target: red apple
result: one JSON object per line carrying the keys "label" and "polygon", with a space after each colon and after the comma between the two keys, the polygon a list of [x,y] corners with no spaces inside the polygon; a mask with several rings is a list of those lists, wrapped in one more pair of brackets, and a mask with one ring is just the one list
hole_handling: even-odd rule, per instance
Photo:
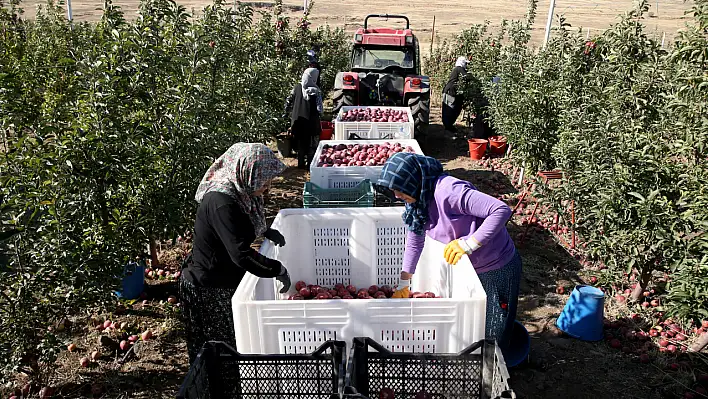
{"label": "red apple", "polygon": [[54,388],[50,387],[46,386],[48,387],[43,387],[40,391],[39,395],[40,399],[50,399],[51,397],[54,393]]}
{"label": "red apple", "polygon": [[414,398],[417,399],[433,399],[431,395],[424,391],[421,391],[417,393]]}
{"label": "red apple", "polygon": [[141,335],[142,340],[145,341],[149,340],[152,336],[152,332],[149,330],[145,330]]}
{"label": "red apple", "polygon": [[67,349],[70,353],[71,352],[75,351],[77,347],[76,344],[72,343],[68,345]]}
{"label": "red apple", "polygon": [[84,368],[88,367],[90,361],[88,357],[82,357],[80,360],[80,366]]}
{"label": "red apple", "polygon": [[392,389],[388,388],[383,388],[379,393],[379,399],[394,399],[395,397],[394,392]]}

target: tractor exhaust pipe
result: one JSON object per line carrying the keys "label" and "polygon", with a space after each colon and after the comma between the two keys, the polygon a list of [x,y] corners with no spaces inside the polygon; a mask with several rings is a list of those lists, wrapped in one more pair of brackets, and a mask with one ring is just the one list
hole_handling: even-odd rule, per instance
{"label": "tractor exhaust pipe", "polygon": [[410,23],[408,17],[401,15],[378,14],[370,14],[365,17],[364,26],[364,30],[366,31],[368,24],[368,19],[370,18],[403,19],[406,21],[406,29],[410,29]]}

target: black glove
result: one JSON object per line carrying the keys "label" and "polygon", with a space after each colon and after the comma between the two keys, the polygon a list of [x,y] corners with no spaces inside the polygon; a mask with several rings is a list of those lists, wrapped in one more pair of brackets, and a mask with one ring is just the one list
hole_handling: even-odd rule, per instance
{"label": "black glove", "polygon": [[264,234],[264,237],[268,239],[277,245],[283,247],[286,243],[284,236],[278,231],[274,229],[268,228]]}
{"label": "black glove", "polygon": [[276,280],[283,284],[283,288],[279,291],[282,294],[288,292],[291,286],[291,282],[289,274],[287,270],[284,266],[281,265],[281,273],[280,275],[276,277]]}

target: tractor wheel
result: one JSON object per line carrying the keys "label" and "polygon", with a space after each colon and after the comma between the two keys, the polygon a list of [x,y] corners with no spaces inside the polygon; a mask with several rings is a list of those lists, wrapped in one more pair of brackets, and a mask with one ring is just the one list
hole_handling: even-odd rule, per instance
{"label": "tractor wheel", "polygon": [[344,106],[351,106],[355,105],[355,98],[352,92],[339,89],[334,89],[332,93],[333,106],[332,111],[334,117],[340,112],[338,111]]}
{"label": "tractor wheel", "polygon": [[414,134],[414,138],[419,139],[425,139],[427,132],[429,123],[430,101],[430,97],[429,93],[425,93],[418,96],[408,98],[408,106],[411,110],[414,121],[414,126],[415,130]]}

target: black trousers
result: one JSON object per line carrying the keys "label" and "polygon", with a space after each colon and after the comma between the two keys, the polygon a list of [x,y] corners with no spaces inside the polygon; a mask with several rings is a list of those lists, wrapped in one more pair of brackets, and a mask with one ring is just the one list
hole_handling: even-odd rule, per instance
{"label": "black trousers", "polygon": [[179,293],[183,306],[183,319],[185,326],[188,352],[190,364],[194,362],[197,355],[207,341],[222,341],[236,348],[235,333],[232,311],[231,300],[236,289],[230,289],[199,287],[188,281],[181,275],[179,283]]}
{"label": "black trousers", "polygon": [[454,126],[456,121],[461,113],[462,111],[462,101],[459,99],[454,102],[453,106],[450,106],[444,103],[443,102],[442,109],[442,121],[444,126],[446,130],[454,132],[456,130]]}
{"label": "black trousers", "polygon": [[313,134],[320,133],[315,130],[310,122],[304,119],[299,119],[292,125],[292,130],[294,141],[294,146],[297,150],[298,168],[305,169],[309,168],[311,162],[316,148],[316,138]]}

